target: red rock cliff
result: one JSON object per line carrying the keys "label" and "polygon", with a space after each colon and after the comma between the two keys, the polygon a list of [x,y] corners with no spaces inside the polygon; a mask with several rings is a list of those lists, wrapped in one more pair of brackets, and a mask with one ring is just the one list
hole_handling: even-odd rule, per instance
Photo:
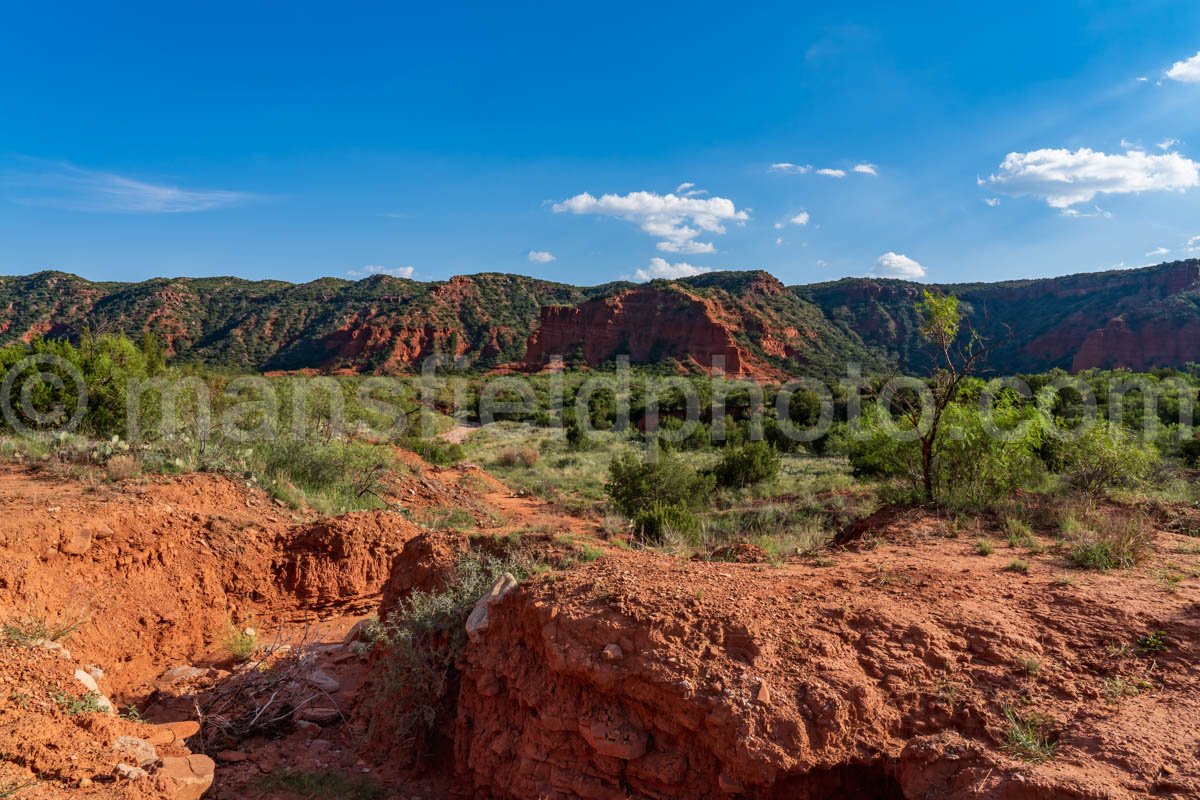
{"label": "red rock cliff", "polygon": [[759,363],[736,342],[732,317],[716,303],[676,290],[653,287],[640,287],[609,296],[590,300],[574,307],[554,306],[543,308],[539,325],[528,341],[525,362],[532,367],[544,366],[554,356],[562,356],[568,363],[580,357],[587,364],[596,365],[627,354],[633,363],[653,363],[669,358],[684,362],[693,362],[703,369],[712,369],[715,359],[724,359],[724,372],[733,375],[764,375],[770,370]]}

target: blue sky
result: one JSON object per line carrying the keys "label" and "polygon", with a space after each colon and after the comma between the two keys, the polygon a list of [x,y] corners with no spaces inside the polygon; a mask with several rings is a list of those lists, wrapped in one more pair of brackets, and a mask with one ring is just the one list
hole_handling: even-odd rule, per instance
{"label": "blue sky", "polygon": [[94,279],[135,280],[161,275],[234,275],[299,281],[383,270],[427,280],[496,269],[581,284],[720,268],[765,268],[790,285],[876,272],[941,282],[1045,276],[1145,264],[1199,253],[1200,190],[1200,7],[1195,2],[1075,2],[934,5],[859,3],[847,11],[828,3],[574,3],[338,4],[5,3],[0,50],[0,274],[59,268]]}

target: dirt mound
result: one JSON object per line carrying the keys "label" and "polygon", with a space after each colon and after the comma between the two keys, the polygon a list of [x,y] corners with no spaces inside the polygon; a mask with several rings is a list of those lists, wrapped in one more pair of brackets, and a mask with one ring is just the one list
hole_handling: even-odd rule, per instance
{"label": "dirt mound", "polygon": [[120,696],[135,696],[149,690],[162,671],[175,665],[218,662],[228,657],[224,649],[229,632],[251,626],[266,633],[305,615],[307,610],[374,604],[396,553],[419,529],[396,513],[376,512],[309,521],[282,508],[261,491],[219,476],[198,474],[115,485],[56,479],[15,468],[0,473],[0,620],[41,620],[70,629],[71,646],[110,666],[109,679]]}
{"label": "dirt mound", "polygon": [[107,703],[95,689],[106,683],[101,669],[78,662],[62,649],[0,642],[0,779],[0,797],[10,790],[21,797],[54,798],[120,798],[124,800],[195,800],[213,783],[214,763],[203,755],[193,755],[184,742],[200,728],[187,720],[165,725],[153,725],[97,711],[97,704]]}
{"label": "dirt mound", "polygon": [[281,545],[284,555],[281,577],[282,587],[310,607],[315,608],[347,604],[357,600],[376,598],[382,585],[387,581],[393,561],[407,541],[419,534],[417,526],[398,514],[356,513],[315,522],[288,536]]}
{"label": "dirt mound", "polygon": [[1154,795],[1183,797],[1200,795],[1200,676],[1193,668],[1200,653],[1200,611],[1194,591],[1164,592],[1156,581],[1177,537],[1161,533],[1159,554],[1150,566],[1116,574],[1077,573],[1063,579],[1061,558],[1030,553],[1028,574],[1004,569],[1005,560],[978,556],[972,542],[928,534],[837,555],[832,566],[688,563],[642,554],[615,554],[579,570],[527,583],[492,607],[489,631],[466,649],[458,707],[455,760],[462,779],[480,797],[785,797],[1092,798]]}

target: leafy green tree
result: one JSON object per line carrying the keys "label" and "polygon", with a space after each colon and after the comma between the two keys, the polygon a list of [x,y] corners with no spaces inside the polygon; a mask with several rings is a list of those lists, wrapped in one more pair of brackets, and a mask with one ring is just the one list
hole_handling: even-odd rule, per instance
{"label": "leafy green tree", "polygon": [[928,404],[919,396],[915,398],[904,395],[898,398],[901,415],[914,432],[919,447],[923,496],[926,502],[935,502],[935,462],[943,445],[942,425],[946,410],[957,397],[963,381],[973,373],[979,360],[987,353],[982,341],[974,329],[962,331],[963,319],[959,298],[952,295],[940,296],[924,289],[922,300],[917,303],[917,311],[921,318],[920,333],[934,351],[935,367],[928,383]]}

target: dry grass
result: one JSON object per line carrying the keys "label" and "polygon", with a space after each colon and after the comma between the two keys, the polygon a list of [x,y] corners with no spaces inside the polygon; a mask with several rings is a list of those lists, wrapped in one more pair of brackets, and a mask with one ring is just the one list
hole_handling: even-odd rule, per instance
{"label": "dry grass", "polygon": [[1069,561],[1076,567],[1101,571],[1134,567],[1147,554],[1154,540],[1154,531],[1147,516],[1134,511],[1093,508],[1074,513],[1065,519],[1062,527]]}
{"label": "dry grass", "polygon": [[496,460],[501,466],[510,467],[521,466],[527,468],[531,468],[537,465],[541,457],[540,451],[535,447],[527,446],[511,446],[503,448],[497,453]]}

